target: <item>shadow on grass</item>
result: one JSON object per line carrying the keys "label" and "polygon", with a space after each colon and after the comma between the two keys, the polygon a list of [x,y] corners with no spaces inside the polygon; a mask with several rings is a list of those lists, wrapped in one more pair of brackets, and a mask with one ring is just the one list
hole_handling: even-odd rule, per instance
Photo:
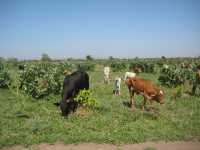
{"label": "shadow on grass", "polygon": [[[157,108],[151,107],[145,108],[145,110],[142,110],[140,105],[136,104],[136,108],[139,108],[137,109],[132,113],[136,114],[141,117],[141,115],[145,117],[146,118],[150,118],[148,119],[154,120],[159,118],[159,110]],[[131,108],[131,106],[130,102],[126,101],[123,101],[123,105],[128,108]]]}
{"label": "shadow on grass", "polygon": [[92,110],[97,112],[100,113],[106,113],[110,111],[110,109],[106,107],[102,106],[96,106],[98,107],[93,107]]}
{"label": "shadow on grass", "polygon": [[126,101],[123,101],[123,105],[126,107],[131,108],[131,106],[130,102]]}
{"label": "shadow on grass", "polygon": [[[129,101],[123,101],[122,104],[123,102],[123,106],[130,108],[131,108],[131,105]],[[140,104],[136,103],[135,106],[136,108],[141,109],[142,107]]]}

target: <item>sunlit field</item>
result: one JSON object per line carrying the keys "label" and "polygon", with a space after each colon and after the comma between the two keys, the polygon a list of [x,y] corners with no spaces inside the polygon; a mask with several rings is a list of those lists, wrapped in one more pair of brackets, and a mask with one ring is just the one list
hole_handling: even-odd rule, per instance
{"label": "sunlit field", "polygon": [[[28,66],[37,62],[18,62],[18,64],[14,64],[11,62],[4,62],[5,67],[10,75],[11,83],[8,87],[0,88],[0,147],[17,144],[30,145],[41,143],[54,143],[58,141],[62,141],[65,143],[80,143],[84,142],[107,143],[113,143],[117,144],[128,143],[137,143],[147,141],[161,141],[159,140],[172,141],[179,140],[200,139],[200,99],[198,94],[188,94],[192,86],[186,83],[182,84],[183,90],[179,95],[179,88],[164,85],[158,80],[162,66],[157,63],[161,59],[152,62],[155,66],[154,73],[141,72],[138,76],[152,80],[165,91],[165,104],[161,105],[155,102],[151,106],[149,102],[146,107],[154,107],[153,111],[145,110],[141,110],[143,97],[138,95],[135,97],[136,101],[136,110],[133,112],[129,106],[129,93],[126,85],[122,81],[121,96],[117,96],[113,95],[114,78],[117,76],[123,77],[125,72],[131,70],[127,67],[111,71],[111,81],[109,84],[105,84],[103,78],[103,67],[106,65],[110,65],[110,60],[103,60],[99,61],[93,60],[88,60],[87,62],[95,64],[95,68],[92,70],[86,70],[90,78],[90,88],[95,98],[98,102],[98,106],[89,108],[79,108],[75,113],[68,116],[68,118],[61,116],[61,110],[52,103],[62,100],[60,93],[56,94],[50,93],[40,98],[35,98],[18,87],[20,71],[18,67],[19,64],[27,64],[27,68]],[[174,61],[169,60],[164,62],[169,65],[173,64],[180,65],[183,60]],[[85,63],[86,61],[71,60],[70,63],[73,64]],[[75,66],[72,70],[73,71],[77,70]],[[125,65],[129,63],[124,60]],[[153,60],[146,60],[150,63]],[[60,78],[65,78],[62,74]],[[116,62],[120,60],[112,60]]]}

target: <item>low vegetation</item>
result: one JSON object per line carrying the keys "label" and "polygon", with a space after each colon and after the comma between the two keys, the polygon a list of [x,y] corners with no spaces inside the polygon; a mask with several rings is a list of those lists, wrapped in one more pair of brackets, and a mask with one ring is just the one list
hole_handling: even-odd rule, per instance
{"label": "low vegetation", "polygon": [[11,84],[11,80],[10,75],[8,71],[2,62],[1,64],[0,62],[0,88],[9,88],[7,87]]}
{"label": "low vegetation", "polygon": [[[26,64],[25,70],[20,70],[7,62],[8,66],[6,70],[10,73],[11,85],[8,89],[4,88],[0,88],[0,128],[0,147],[17,144],[29,145],[47,142],[48,143],[54,143],[58,141],[62,141],[66,143],[93,142],[102,143],[114,143],[118,144],[127,143],[137,143],[149,140],[181,140],[194,138],[200,140],[200,101],[199,96],[186,93],[187,90],[191,91],[193,83],[184,82],[184,86],[180,85],[174,87],[174,82],[169,82],[173,85],[162,86],[166,94],[164,106],[157,103],[147,104],[147,107],[153,107],[152,111],[141,111],[142,103],[142,96],[136,96],[136,110],[132,112],[129,105],[129,95],[127,87],[122,83],[122,96],[113,96],[113,80],[115,76],[123,76],[125,71],[129,69],[127,65],[136,60],[125,60],[121,63],[126,63],[127,67],[111,73],[111,84],[104,84],[103,79],[103,66],[104,60],[98,60],[98,64],[95,59],[91,61],[93,62],[74,60],[64,63],[50,61],[44,64],[40,62],[32,62],[26,61],[21,64]],[[89,70],[88,73],[90,77],[90,91],[83,90],[77,98],[82,104],[90,106],[88,112],[81,115],[71,114],[67,119],[61,116],[60,109],[54,106],[53,103],[58,102],[61,98],[60,93],[64,76],[63,72],[67,69],[71,71],[76,70],[77,64],[86,64],[88,63],[93,64],[95,69]],[[158,80],[159,76],[162,75],[162,66],[157,65],[160,60],[154,60],[154,69],[159,71],[152,73],[143,72],[138,75],[144,78],[153,80],[158,84],[166,85],[164,81]],[[180,65],[179,59],[173,60],[164,58],[163,63],[170,62],[168,65]],[[199,82],[192,81],[199,87]],[[191,59],[183,61],[194,62],[190,60]],[[148,65],[148,60],[144,60],[146,61]],[[175,90],[178,92],[174,94]],[[195,69],[191,71],[195,72]],[[167,77],[167,79],[172,79]],[[191,81],[187,79],[186,81]]]}
{"label": "low vegetation", "polygon": [[81,90],[78,95],[75,99],[75,101],[76,101],[80,104],[85,107],[96,107],[98,104],[97,100],[93,97],[93,94],[91,90],[87,90],[83,89],[85,90]]}
{"label": "low vegetation", "polygon": [[44,63],[41,63],[37,64],[31,64],[24,68],[24,70],[20,71],[19,76],[19,89],[32,96],[35,98],[39,98],[49,94],[52,93],[56,94],[61,93],[63,80],[64,76],[64,71],[66,70],[70,70],[71,68],[71,66],[67,63],[52,64]]}

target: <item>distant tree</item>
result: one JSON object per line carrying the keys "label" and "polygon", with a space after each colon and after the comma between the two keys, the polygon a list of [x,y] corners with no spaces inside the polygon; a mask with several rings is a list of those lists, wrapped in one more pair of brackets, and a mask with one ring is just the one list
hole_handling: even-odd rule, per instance
{"label": "distant tree", "polygon": [[47,55],[49,54],[43,53],[41,57],[41,61],[51,61],[51,58]]}
{"label": "distant tree", "polygon": [[86,58],[86,60],[90,60],[90,61],[95,59],[90,55],[87,55]]}
{"label": "distant tree", "polygon": [[66,61],[71,61],[75,59],[71,57],[66,59],[68,60]]}
{"label": "distant tree", "polygon": [[114,60],[114,57],[113,56],[109,56],[109,60]]}
{"label": "distant tree", "polygon": [[160,57],[163,59],[166,59],[166,57],[164,56]]}

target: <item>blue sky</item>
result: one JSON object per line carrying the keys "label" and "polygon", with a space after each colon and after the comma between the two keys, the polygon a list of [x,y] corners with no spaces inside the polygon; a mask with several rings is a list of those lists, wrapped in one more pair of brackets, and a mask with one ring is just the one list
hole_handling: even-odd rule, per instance
{"label": "blue sky", "polygon": [[163,55],[169,57],[174,57],[195,56],[200,55],[200,0],[0,0],[0,57],[16,57],[20,59],[31,59],[40,58],[42,53],[48,53],[51,58],[66,58],[70,57],[81,58],[89,54],[95,57],[108,57],[110,56],[127,58],[142,57],[159,57]]}

